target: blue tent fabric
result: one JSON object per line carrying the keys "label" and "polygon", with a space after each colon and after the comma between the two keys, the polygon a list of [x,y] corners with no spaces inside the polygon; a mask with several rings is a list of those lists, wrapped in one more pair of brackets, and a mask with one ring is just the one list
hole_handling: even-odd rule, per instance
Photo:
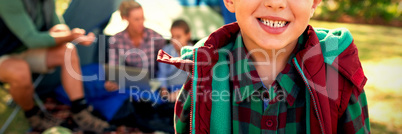
{"label": "blue tent fabric", "polygon": [[[114,115],[118,110],[124,102],[126,100],[130,97],[129,96],[125,94],[119,94],[118,91],[110,92],[107,91],[104,87],[104,78],[105,74],[101,65],[97,64],[91,64],[82,67],[82,75],[85,76],[97,75],[99,79],[92,81],[86,81],[84,78],[84,88],[85,98],[88,102],[88,103],[94,107],[94,109],[98,111],[109,121],[113,118]],[[71,105],[71,102],[70,102],[68,97],[62,86],[59,86],[55,91],[57,97],[55,98],[57,99],[61,102],[68,105]]]}
{"label": "blue tent fabric", "polygon": [[[134,101],[138,102],[141,101],[150,102],[155,105],[159,105],[167,102],[162,100],[158,92],[153,92],[148,89],[121,89],[113,92],[109,92],[104,88],[105,78],[105,73],[102,65],[96,64],[91,64],[82,67],[82,76],[91,76],[96,75],[99,79],[90,81],[89,82],[88,77],[84,77],[84,88],[85,98],[89,104],[93,106],[96,111],[100,112],[109,122],[113,118],[115,114],[126,100],[130,98],[130,101]],[[60,86],[55,89],[56,99],[64,104],[71,105],[71,103],[63,87]]]}
{"label": "blue tent fabric", "polygon": [[219,6],[219,1],[223,1],[221,0],[176,0],[179,1],[181,5],[186,6],[197,6],[202,5],[215,6]]}
{"label": "blue tent fabric", "polygon": [[225,24],[229,24],[230,23],[235,22],[237,21],[235,15],[235,13],[232,13],[228,11],[224,4],[223,0],[221,0],[220,3],[222,15],[224,20]]}
{"label": "blue tent fabric", "polygon": [[[122,0],[72,0],[68,8],[63,15],[66,24],[71,28],[81,28],[89,32],[93,32],[97,35],[101,35],[109,20],[113,12],[117,10]],[[99,54],[98,49],[103,46],[98,46],[99,41],[88,47],[84,46],[78,45],[77,46],[78,53],[80,57],[80,61],[81,65],[85,65],[95,63],[99,63],[98,58],[99,60]]]}
{"label": "blue tent fabric", "polygon": [[63,16],[64,19],[66,24],[72,28],[78,27],[86,30],[87,31],[93,31],[93,30],[102,26],[102,23],[107,23],[112,13],[116,11],[122,0],[72,0],[70,4],[68,9],[65,12]]}

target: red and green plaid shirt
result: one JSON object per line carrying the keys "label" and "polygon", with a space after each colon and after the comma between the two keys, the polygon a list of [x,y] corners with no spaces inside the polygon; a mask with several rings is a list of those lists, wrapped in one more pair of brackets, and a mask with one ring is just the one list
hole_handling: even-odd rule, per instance
{"label": "red and green plaid shirt", "polygon": [[306,122],[305,121],[306,116],[305,107],[305,86],[301,78],[291,60],[304,44],[303,38],[301,37],[296,47],[291,54],[289,59],[285,67],[278,75],[272,85],[268,86],[264,86],[250,58],[242,40],[241,34],[239,34],[235,42],[232,50],[233,60],[231,75],[232,80],[231,89],[233,89],[232,118],[232,130],[234,134],[263,133],[305,133]]}
{"label": "red and green plaid shirt", "polygon": [[[182,58],[174,58],[162,51],[158,54],[158,61],[171,64],[188,71],[193,71],[192,76],[182,88],[175,107],[175,127],[176,133],[216,133],[218,129],[228,133],[332,133],[370,133],[370,127],[366,96],[363,88],[366,80],[357,55],[357,50],[349,31],[342,29],[329,30],[325,29],[314,30],[310,25],[299,39],[298,45],[289,59],[293,59],[276,78],[274,84],[270,85],[268,90],[264,87],[253,65],[247,57],[247,53],[240,37],[238,37],[239,28],[236,22],[225,26],[215,32],[206,40],[202,40],[192,48],[182,49]],[[206,78],[222,70],[211,70],[217,66],[218,56],[223,56],[212,51],[223,49],[223,46],[231,52],[230,63],[227,71],[231,74],[228,82],[231,94],[229,112],[227,112],[225,102],[219,104],[225,112],[221,113],[214,105],[218,103],[210,98],[212,90],[217,90],[217,82]],[[299,59],[311,52],[318,55],[308,59]],[[199,61],[210,64],[198,65]],[[319,84],[328,85],[322,89]],[[218,115],[226,118],[217,119]],[[217,125],[221,120],[222,126]],[[225,68],[221,71],[226,73]],[[229,113],[228,122],[226,117]],[[212,62],[207,58],[212,58]],[[305,44],[303,39],[307,40]]]}

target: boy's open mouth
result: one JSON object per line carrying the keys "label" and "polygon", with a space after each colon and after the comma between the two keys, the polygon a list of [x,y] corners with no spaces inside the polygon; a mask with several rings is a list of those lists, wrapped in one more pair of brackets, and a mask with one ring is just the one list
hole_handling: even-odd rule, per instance
{"label": "boy's open mouth", "polygon": [[280,28],[285,26],[290,23],[288,22],[290,21],[276,21],[262,18],[258,18],[259,21],[265,25],[273,28]]}

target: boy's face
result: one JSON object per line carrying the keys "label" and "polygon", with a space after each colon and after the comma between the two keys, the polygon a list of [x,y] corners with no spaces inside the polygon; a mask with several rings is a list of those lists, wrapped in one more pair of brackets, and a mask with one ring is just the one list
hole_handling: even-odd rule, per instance
{"label": "boy's face", "polygon": [[174,46],[176,50],[181,50],[179,49],[183,46],[186,46],[189,41],[190,41],[191,37],[191,33],[186,33],[184,29],[179,27],[174,27],[170,29],[172,30],[171,31],[172,37],[171,42]]}
{"label": "boy's face", "polygon": [[285,48],[288,44],[296,43],[298,38],[305,30],[310,18],[314,12],[315,9],[321,0],[224,0],[225,5],[230,12],[235,12],[238,23],[240,27],[244,42],[247,45],[254,45],[253,48],[261,48],[265,50],[277,49]]}

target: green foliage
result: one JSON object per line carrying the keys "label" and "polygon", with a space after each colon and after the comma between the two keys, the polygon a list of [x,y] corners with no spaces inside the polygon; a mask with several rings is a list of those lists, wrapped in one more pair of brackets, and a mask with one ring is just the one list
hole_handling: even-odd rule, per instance
{"label": "green foliage", "polygon": [[321,14],[318,15],[318,17],[324,19],[333,21],[337,20],[346,15],[354,18],[352,19],[361,19],[365,21],[375,21],[384,20],[387,22],[394,20],[401,20],[402,9],[398,9],[398,6],[402,6],[397,0],[322,0],[321,10]]}

